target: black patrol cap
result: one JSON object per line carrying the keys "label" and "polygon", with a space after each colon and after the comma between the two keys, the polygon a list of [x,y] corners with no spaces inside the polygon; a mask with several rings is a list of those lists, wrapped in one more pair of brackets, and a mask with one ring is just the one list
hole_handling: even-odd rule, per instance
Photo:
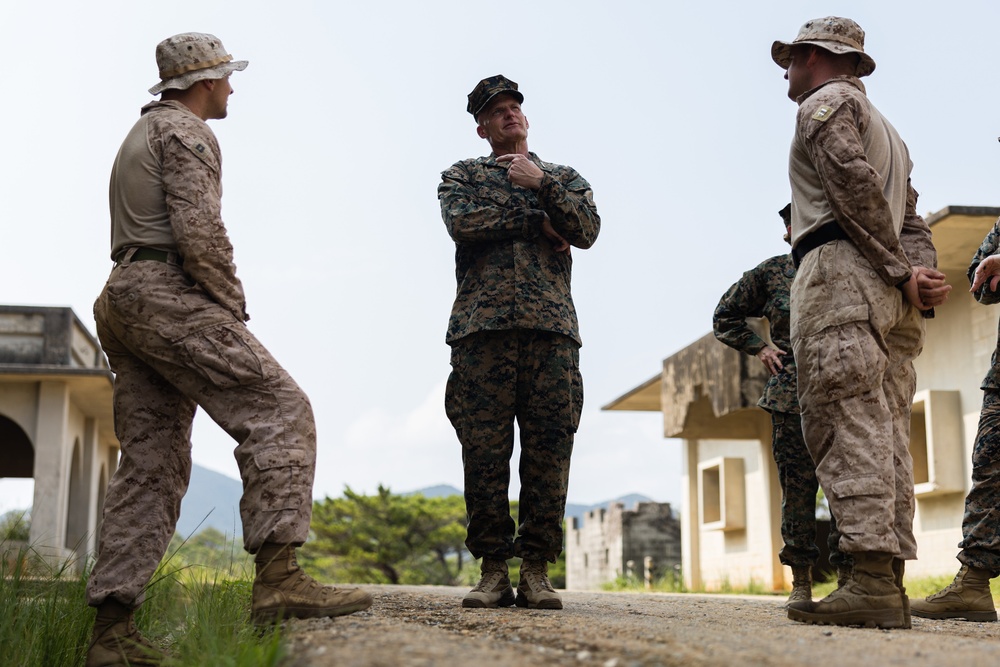
{"label": "black patrol cap", "polygon": [[779,211],[779,215],[782,219],[785,226],[789,226],[791,223],[791,202]]}
{"label": "black patrol cap", "polygon": [[496,95],[503,93],[510,93],[519,103],[523,103],[523,96],[518,90],[518,84],[501,75],[496,75],[481,80],[468,96],[467,111],[475,117]]}

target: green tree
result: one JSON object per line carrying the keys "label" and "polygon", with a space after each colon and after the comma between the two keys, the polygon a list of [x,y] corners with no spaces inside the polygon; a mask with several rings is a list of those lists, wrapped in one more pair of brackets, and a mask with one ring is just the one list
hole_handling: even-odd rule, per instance
{"label": "green tree", "polygon": [[182,568],[192,566],[224,571],[236,574],[253,571],[252,557],[243,548],[241,540],[225,534],[213,527],[207,527],[185,540],[175,533],[171,540],[165,557],[173,568]]}
{"label": "green tree", "polygon": [[344,497],[319,501],[314,504],[311,528],[314,537],[299,551],[303,564],[335,579],[346,579],[358,583],[422,584],[458,585],[462,579],[462,569],[471,559],[464,546],[466,514],[463,498],[459,496],[428,498],[421,495],[396,495],[380,484],[377,495],[365,496],[345,487]]}
{"label": "green tree", "polygon": [[30,525],[30,517],[26,510],[14,510],[6,513],[0,517],[0,543],[8,541],[14,541],[27,542],[29,539]]}

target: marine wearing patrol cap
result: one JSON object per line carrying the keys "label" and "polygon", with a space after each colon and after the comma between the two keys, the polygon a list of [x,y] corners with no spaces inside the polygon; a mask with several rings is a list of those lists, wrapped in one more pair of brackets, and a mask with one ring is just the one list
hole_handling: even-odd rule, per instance
{"label": "marine wearing patrol cap", "polygon": [[834,54],[856,53],[860,56],[855,75],[861,77],[871,74],[876,66],[874,60],[864,52],[864,32],[856,22],[848,18],[836,17],[825,17],[805,22],[793,42],[774,41],[771,50],[772,59],[781,67],[787,70],[791,61],[791,47],[800,44],[808,44],[818,46]]}
{"label": "marine wearing patrol cap", "polygon": [[497,75],[481,80],[468,96],[467,111],[476,118],[481,110],[497,95],[504,93],[510,93],[519,103],[523,103],[523,96],[518,90],[518,84],[501,75]]}
{"label": "marine wearing patrol cap", "polygon": [[[791,203],[789,203],[778,212],[782,220],[783,226],[787,228],[791,226]],[[787,243],[791,244],[790,232],[787,231],[783,236],[783,240]]]}
{"label": "marine wearing patrol cap", "polygon": [[160,42],[156,48],[156,60],[161,81],[148,90],[150,94],[156,95],[168,89],[185,90],[197,81],[209,79],[222,79],[232,72],[244,70],[248,64],[247,60],[234,61],[232,56],[226,52],[220,40],[215,35],[194,32],[175,35]]}
{"label": "marine wearing patrol cap", "polygon": [[787,226],[791,224],[791,203],[789,203],[778,212],[783,222],[784,226]]}

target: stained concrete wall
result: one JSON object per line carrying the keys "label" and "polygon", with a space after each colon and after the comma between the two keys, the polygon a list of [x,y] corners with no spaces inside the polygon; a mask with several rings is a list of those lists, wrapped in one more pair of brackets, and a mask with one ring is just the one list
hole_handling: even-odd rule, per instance
{"label": "stained concrete wall", "polygon": [[566,561],[566,588],[581,590],[596,590],[630,571],[640,578],[643,574],[643,561],[651,556],[656,577],[681,565],[680,520],[674,513],[669,503],[638,503],[634,509],[627,511],[622,503],[614,503],[608,508],[589,511],[581,521],[572,517],[567,528]]}

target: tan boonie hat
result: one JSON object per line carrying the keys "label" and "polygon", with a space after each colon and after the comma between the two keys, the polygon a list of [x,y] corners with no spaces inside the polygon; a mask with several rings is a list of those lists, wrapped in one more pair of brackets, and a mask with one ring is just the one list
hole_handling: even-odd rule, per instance
{"label": "tan boonie hat", "polygon": [[215,35],[194,32],[175,35],[160,42],[156,48],[156,60],[161,81],[148,90],[150,94],[155,95],[167,89],[185,90],[197,81],[209,79],[220,79],[235,71],[242,71],[247,67],[248,61],[234,61],[232,56],[226,52],[220,40]]}
{"label": "tan boonie hat", "polygon": [[803,25],[795,39],[791,42],[775,41],[771,48],[772,59],[781,67],[787,70],[791,59],[790,52],[792,46],[802,44],[816,45],[835,54],[856,53],[861,56],[854,75],[861,77],[872,73],[876,66],[874,60],[864,52],[864,32],[857,23],[850,19],[838,17],[826,17],[808,21]]}
{"label": "tan boonie hat", "polygon": [[501,75],[496,75],[481,80],[468,96],[467,111],[475,117],[497,95],[504,93],[510,93],[519,103],[523,103],[523,96],[518,90],[518,84]]}

